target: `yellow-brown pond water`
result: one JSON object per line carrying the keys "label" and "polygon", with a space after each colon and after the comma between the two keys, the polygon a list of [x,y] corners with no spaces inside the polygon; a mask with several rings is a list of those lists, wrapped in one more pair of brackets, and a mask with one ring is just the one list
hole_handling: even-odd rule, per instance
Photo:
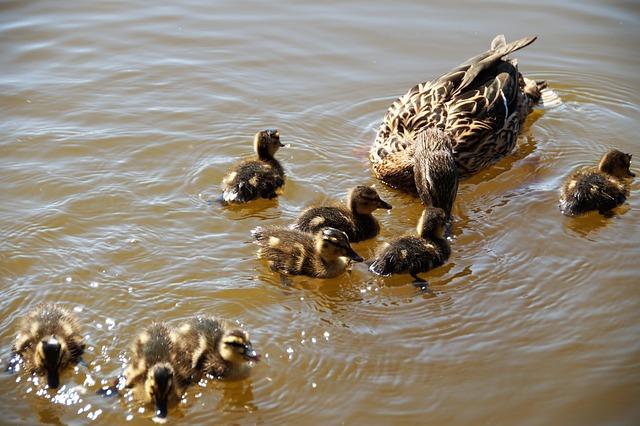
{"label": "yellow-brown pond water", "polygon": [[[171,424],[406,424],[461,425],[638,424],[640,420],[640,184],[633,182],[631,199],[611,217],[564,218],[557,209],[557,191],[564,176],[575,167],[594,163],[611,146],[633,154],[632,169],[639,171],[640,14],[636,2],[557,2],[283,1],[271,2],[185,1],[169,3],[147,2],[7,1],[0,3],[0,287],[0,359],[7,362],[19,319],[38,302],[57,302],[77,311],[89,342],[86,364],[63,378],[67,386],[56,395],[22,375],[0,375],[0,424],[149,424],[151,412],[134,401],[96,397],[97,387],[121,372],[132,337],[154,319],[176,323],[201,311],[243,322],[263,358],[247,381],[190,387],[181,406],[169,412]],[[372,276],[363,264],[338,279],[323,281],[300,278],[285,286],[256,256],[248,232],[257,225],[286,224],[310,203],[339,199],[355,184],[374,184],[395,209],[379,213],[382,235],[354,248],[367,258],[383,240],[413,229],[421,208],[418,200],[380,185],[371,176],[366,154],[388,104],[414,84],[437,76],[487,48],[494,35],[503,33],[511,40],[536,33],[539,41],[516,54],[523,74],[548,81],[563,103],[535,111],[514,153],[482,173],[462,182],[454,210],[453,254],[446,265],[426,275],[432,292],[419,293],[406,275],[385,279]],[[224,172],[238,159],[251,155],[251,135],[266,127],[277,127],[288,146],[278,153],[289,179],[279,200],[223,209],[215,201]],[[68,390],[84,384],[86,394]]]}

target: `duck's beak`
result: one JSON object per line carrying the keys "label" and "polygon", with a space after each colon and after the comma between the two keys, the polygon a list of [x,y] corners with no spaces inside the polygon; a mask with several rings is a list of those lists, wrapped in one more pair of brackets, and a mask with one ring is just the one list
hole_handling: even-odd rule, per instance
{"label": "duck's beak", "polygon": [[260,361],[260,355],[254,350],[250,344],[246,344],[248,345],[245,345],[244,358],[248,361],[252,361],[256,362]]}
{"label": "duck's beak", "polygon": [[362,262],[364,259],[359,255],[350,247],[348,252],[346,254],[347,257],[356,262]]}
{"label": "duck's beak", "polygon": [[168,406],[167,395],[161,396],[156,395],[155,404],[155,413],[157,418],[161,419],[165,419],[167,416],[168,410]]}
{"label": "duck's beak", "polygon": [[52,336],[50,340],[42,342],[43,348],[45,366],[47,373],[47,381],[49,388],[56,389],[59,385],[59,367],[61,344]]}
{"label": "duck's beak", "polygon": [[379,202],[378,208],[386,209],[388,210],[392,209],[392,206],[388,203],[380,199]]}
{"label": "duck's beak", "polygon": [[636,174],[630,171],[628,173],[630,177],[635,177],[636,175]]}

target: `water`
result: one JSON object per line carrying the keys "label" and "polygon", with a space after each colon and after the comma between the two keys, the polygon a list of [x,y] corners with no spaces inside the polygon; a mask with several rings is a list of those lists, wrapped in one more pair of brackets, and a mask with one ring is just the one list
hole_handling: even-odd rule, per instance
{"label": "water", "polygon": [[[40,301],[57,302],[77,310],[90,344],[86,364],[63,378],[68,387],[55,396],[23,375],[0,377],[2,424],[148,424],[152,414],[131,400],[98,398],[93,391],[120,372],[133,336],[155,319],[176,323],[202,311],[243,322],[263,358],[248,381],[194,385],[171,416],[190,424],[342,424],[637,424],[640,414],[640,289],[638,285],[640,244],[638,178],[629,201],[611,217],[564,218],[556,208],[560,181],[576,166],[592,164],[611,146],[634,154],[633,169],[638,172],[639,13],[634,1],[608,5],[597,2],[483,2],[358,2],[276,2],[188,1],[165,7],[153,2],[4,2],[0,16],[0,103],[4,115],[0,125],[0,272],[3,301],[0,307],[0,358],[7,360],[19,318]],[[388,104],[414,84],[435,77],[487,48],[494,35],[501,33],[512,39],[536,33],[540,39],[517,54],[521,69],[529,77],[547,80],[563,103],[533,114],[515,152],[488,170],[462,182],[455,207],[453,254],[448,264],[426,275],[432,292],[419,294],[406,277],[376,278],[359,264],[352,273],[333,280],[296,279],[287,287],[258,260],[248,232],[257,225],[287,223],[311,203],[341,199],[354,184],[373,184],[366,154]],[[277,154],[289,175],[284,194],[276,201],[224,209],[215,203],[223,173],[237,160],[250,155],[252,134],[266,127],[278,127],[286,147]],[[354,247],[367,258],[384,239],[412,230],[421,210],[416,199],[376,184],[383,198],[395,206],[390,214],[380,213],[382,236]]]}

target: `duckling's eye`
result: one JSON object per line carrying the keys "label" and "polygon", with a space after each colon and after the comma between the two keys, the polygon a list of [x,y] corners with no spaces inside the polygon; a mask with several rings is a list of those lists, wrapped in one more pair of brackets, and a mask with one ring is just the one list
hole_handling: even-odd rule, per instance
{"label": "duckling's eye", "polygon": [[244,344],[243,344],[239,342],[233,341],[231,342],[227,342],[224,344],[229,345],[238,348],[244,348]]}

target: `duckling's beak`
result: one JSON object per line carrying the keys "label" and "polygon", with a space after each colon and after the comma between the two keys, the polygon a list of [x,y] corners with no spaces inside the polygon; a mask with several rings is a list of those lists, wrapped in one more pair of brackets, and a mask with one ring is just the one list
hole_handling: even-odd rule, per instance
{"label": "duckling's beak", "polygon": [[379,203],[378,208],[386,209],[388,210],[392,209],[392,206],[388,203],[384,201],[381,199],[379,199]]}
{"label": "duckling's beak", "polygon": [[351,248],[349,248],[349,250],[346,254],[347,257],[356,262],[361,262],[365,260],[359,255]]}
{"label": "duckling's beak", "polygon": [[61,345],[53,336],[50,340],[42,342],[43,348],[45,366],[47,373],[47,381],[49,388],[56,389],[59,385],[59,365]]}
{"label": "duckling's beak", "polygon": [[260,356],[250,345],[246,345],[245,347],[244,358],[248,361],[252,361],[257,362],[260,360]]}
{"label": "duckling's beak", "polygon": [[286,145],[280,141],[279,142],[279,146],[281,147],[285,147]]}
{"label": "duckling's beak", "polygon": [[628,173],[630,177],[635,177],[636,175],[636,174],[630,171]]}
{"label": "duckling's beak", "polygon": [[167,396],[165,395],[163,396],[156,396],[155,405],[155,413],[157,418],[161,419],[165,419],[167,416],[168,410],[167,405],[168,407]]}

